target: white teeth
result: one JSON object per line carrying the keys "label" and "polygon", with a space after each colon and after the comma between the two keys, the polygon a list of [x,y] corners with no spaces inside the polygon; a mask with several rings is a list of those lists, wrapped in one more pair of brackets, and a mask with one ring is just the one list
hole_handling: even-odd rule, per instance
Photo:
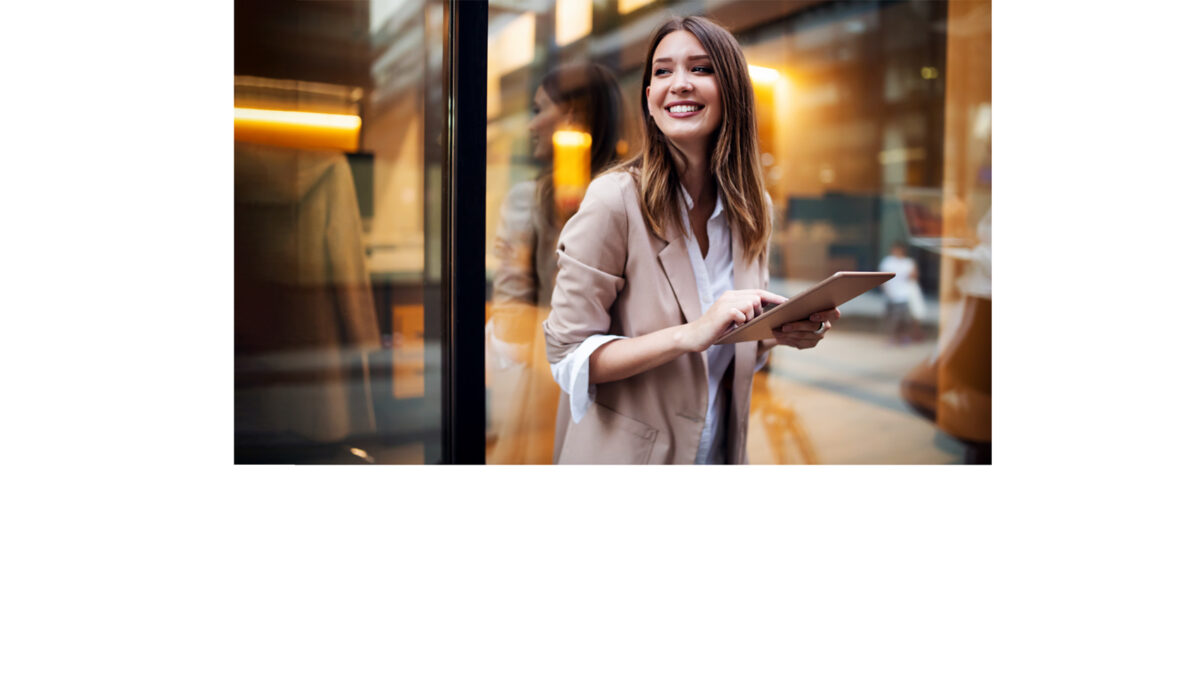
{"label": "white teeth", "polygon": [[699,110],[700,106],[690,105],[681,105],[677,106],[673,106],[668,108],[669,112],[677,113],[681,113],[694,112]]}

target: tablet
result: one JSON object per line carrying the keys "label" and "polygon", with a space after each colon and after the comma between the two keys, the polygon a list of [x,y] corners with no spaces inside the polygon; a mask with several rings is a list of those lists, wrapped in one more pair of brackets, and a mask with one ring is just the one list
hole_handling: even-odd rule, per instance
{"label": "tablet", "polygon": [[769,339],[773,337],[772,330],[788,322],[806,320],[814,313],[836,307],[894,277],[894,273],[842,271],[834,274],[806,291],[794,296],[784,303],[772,306],[764,313],[740,326],[731,329],[714,343],[721,344]]}

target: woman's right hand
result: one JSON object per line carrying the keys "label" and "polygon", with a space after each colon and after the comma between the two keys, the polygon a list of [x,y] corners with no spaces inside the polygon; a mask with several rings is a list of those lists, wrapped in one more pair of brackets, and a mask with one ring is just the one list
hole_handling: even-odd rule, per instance
{"label": "woman's right hand", "polygon": [[741,325],[762,313],[764,303],[779,304],[786,302],[787,298],[765,290],[755,289],[725,291],[700,318],[685,325],[686,347],[689,351],[697,352],[706,350],[729,329]]}

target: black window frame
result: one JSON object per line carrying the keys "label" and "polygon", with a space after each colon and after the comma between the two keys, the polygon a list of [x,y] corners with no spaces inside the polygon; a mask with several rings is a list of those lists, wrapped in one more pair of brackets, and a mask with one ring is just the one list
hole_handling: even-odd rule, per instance
{"label": "black window frame", "polygon": [[445,169],[442,191],[443,208],[441,261],[442,279],[442,437],[441,464],[485,464],[486,405],[484,343],[486,278],[484,249],[486,174],[486,95],[488,2],[484,0],[444,0],[443,120]]}

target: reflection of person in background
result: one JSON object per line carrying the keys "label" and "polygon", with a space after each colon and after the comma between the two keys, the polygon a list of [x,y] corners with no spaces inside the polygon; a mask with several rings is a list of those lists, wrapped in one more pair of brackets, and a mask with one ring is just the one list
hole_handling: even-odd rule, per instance
{"label": "reflection of person in background", "polygon": [[369,351],[379,348],[380,336],[367,269],[358,203],[349,164],[343,153],[293,149],[238,142],[234,146],[235,390],[236,461],[243,462],[295,461],[306,458],[327,458],[342,440],[375,432],[376,427],[366,360]]}
{"label": "reflection of person in background", "polygon": [[892,245],[890,254],[883,259],[880,265],[880,271],[894,273],[895,277],[884,283],[882,289],[886,300],[885,323],[890,340],[894,342],[907,342],[917,335],[913,309],[911,304],[914,294],[919,294],[920,290],[917,281],[917,268],[914,260],[907,256],[907,248],[902,242],[898,241]]}
{"label": "reflection of person in background", "polygon": [[559,240],[558,276],[545,329],[548,359],[564,394],[556,437],[556,461],[563,463],[745,463],[752,377],[770,349],[780,343],[799,348],[813,348],[839,314],[835,308],[783,326],[772,339],[725,345],[713,344],[727,329],[760,314],[764,302],[783,302],[787,299],[765,290],[771,212],[760,169],[753,91],[745,58],[733,35],[704,18],[669,19],[651,36],[643,73],[642,114],[646,137],[642,155],[592,181],[578,213],[566,225]]}
{"label": "reflection of person in background", "polygon": [[[493,309],[490,329],[493,363],[506,372],[496,378],[503,401],[497,401],[496,409],[504,409],[495,422],[497,438],[487,460],[492,463],[551,463],[558,392],[545,359],[544,337],[539,327],[548,310],[556,273],[556,247],[561,226],[578,208],[579,198],[591,175],[597,175],[617,159],[617,142],[623,122],[624,104],[615,76],[607,68],[595,63],[566,64],[548,73],[534,94],[533,118],[529,125],[533,157],[545,167],[536,180],[515,185],[501,206],[501,220],[495,243],[498,266],[494,281]],[[563,180],[564,166],[555,167],[555,132],[576,132],[571,148],[560,148],[559,161],[583,160],[579,176]]]}

